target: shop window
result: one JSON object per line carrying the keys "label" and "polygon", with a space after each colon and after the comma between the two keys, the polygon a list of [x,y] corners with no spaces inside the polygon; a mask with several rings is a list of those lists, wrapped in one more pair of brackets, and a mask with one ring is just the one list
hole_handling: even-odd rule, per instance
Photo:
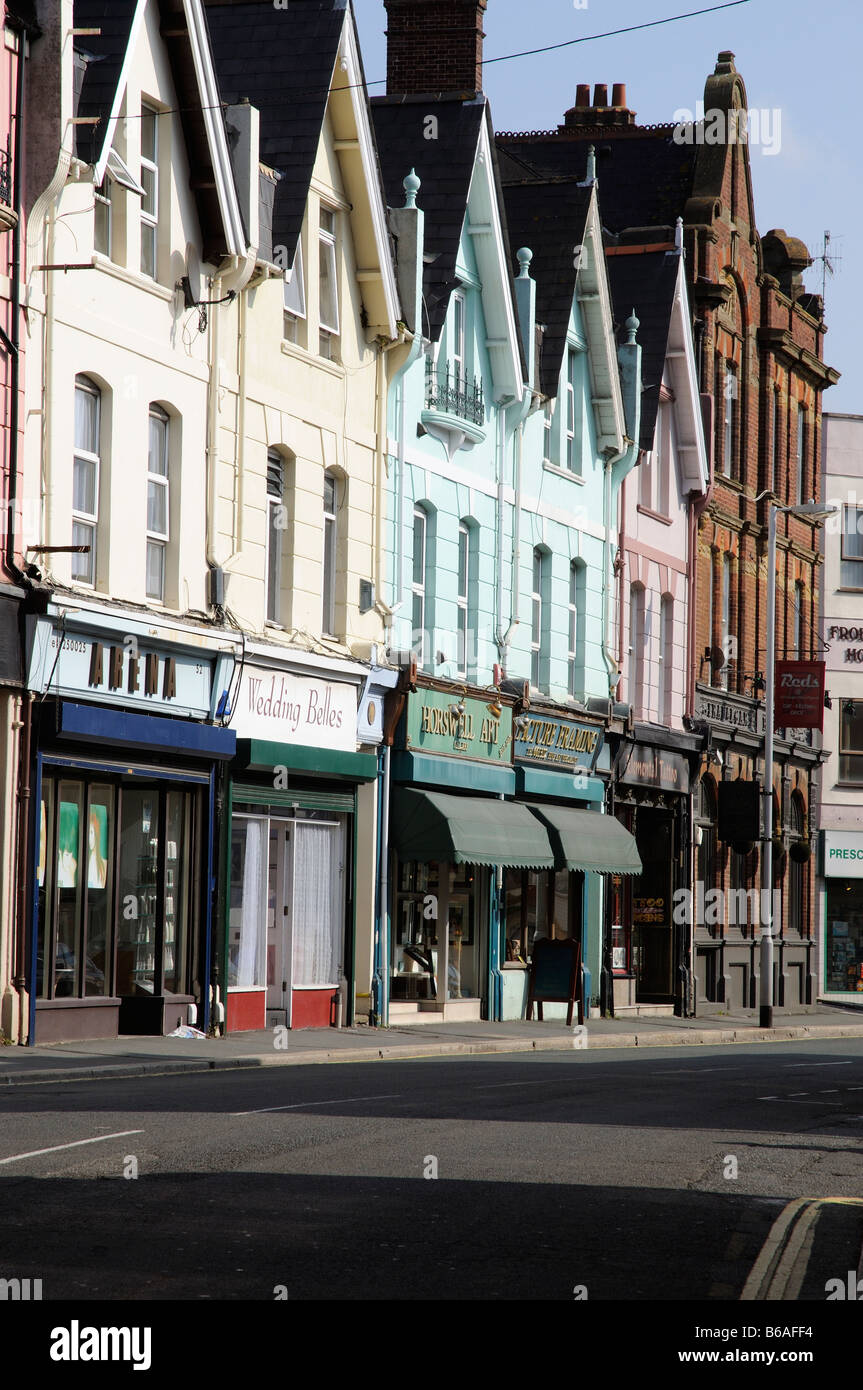
{"label": "shop window", "polygon": [[94,587],[96,580],[97,531],[99,519],[101,408],[101,391],[87,376],[78,375],[75,384],[75,440],[73,470],[72,522],[72,545],[88,548],[71,556],[71,579]]}
{"label": "shop window", "polygon": [[534,941],[538,938],[561,939],[580,936],[583,874],[579,872],[507,869],[504,876],[503,957],[508,963],[530,964]]}
{"label": "shop window", "polygon": [[845,700],[841,702],[839,762],[839,783],[858,784],[863,783],[863,703],[851,700]]}
{"label": "shop window", "polygon": [[825,879],[826,900],[825,985],[828,993],[852,993],[863,996],[863,879],[844,878]]}
{"label": "shop window", "polygon": [[296,823],[294,839],[292,922],[292,983],[294,989],[338,987],[342,976],[344,927],[343,827],[337,824],[302,820]]}
{"label": "shop window", "polygon": [[847,505],[843,507],[843,527],[841,540],[840,585],[841,589],[863,590],[863,507]]}
{"label": "shop window", "polygon": [[320,205],[318,250],[319,258],[319,352],[322,357],[335,361],[338,356],[338,343],[340,331],[340,320],[337,266],[337,215],[334,210]]}
{"label": "shop window", "polygon": [[227,973],[229,988],[263,988],[266,983],[266,937],[263,928],[266,921],[268,860],[268,821],[264,818],[250,819],[235,817],[232,824]]}
{"label": "shop window", "polygon": [[140,126],[141,158],[141,185],[143,189],[140,223],[140,267],[143,275],[155,279],[157,275],[158,257],[159,181],[158,110],[142,102]]}
{"label": "shop window", "polygon": [[151,403],[149,416],[147,524],[146,559],[146,597],[162,602],[165,598],[166,557],[170,536],[169,459],[169,416],[160,406]]}

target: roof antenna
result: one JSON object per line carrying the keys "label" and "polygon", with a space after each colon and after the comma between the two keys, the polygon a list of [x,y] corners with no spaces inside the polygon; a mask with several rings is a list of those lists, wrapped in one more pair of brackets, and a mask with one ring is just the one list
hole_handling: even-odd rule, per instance
{"label": "roof antenna", "polygon": [[812,261],[820,261],[822,265],[822,290],[821,295],[823,305],[825,299],[827,276],[834,276],[841,265],[842,254],[830,253],[831,234],[829,230],[824,230],[822,252],[819,256],[814,257]]}

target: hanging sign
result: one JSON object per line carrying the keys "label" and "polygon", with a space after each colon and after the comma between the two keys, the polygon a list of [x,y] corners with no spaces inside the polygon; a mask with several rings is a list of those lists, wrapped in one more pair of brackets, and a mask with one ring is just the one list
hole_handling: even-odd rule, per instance
{"label": "hanging sign", "polygon": [[777,661],[775,665],[775,693],[774,708],[776,726],[783,728],[816,728],[822,731],[823,723],[825,676],[825,663],[821,661]]}

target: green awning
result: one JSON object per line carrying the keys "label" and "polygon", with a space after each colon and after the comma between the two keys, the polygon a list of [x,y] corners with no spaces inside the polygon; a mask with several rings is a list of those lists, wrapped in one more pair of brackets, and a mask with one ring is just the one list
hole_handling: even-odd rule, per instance
{"label": "green awning", "polygon": [[614,816],[556,805],[531,803],[530,810],[548,829],[550,841],[555,851],[555,867],[559,869],[586,870],[627,875],[642,873],[642,866],[635,839]]}
{"label": "green awning", "polygon": [[402,860],[449,862],[522,868],[553,868],[555,859],[546,829],[525,804],[494,799],[455,795],[396,786],[392,791],[391,838]]}

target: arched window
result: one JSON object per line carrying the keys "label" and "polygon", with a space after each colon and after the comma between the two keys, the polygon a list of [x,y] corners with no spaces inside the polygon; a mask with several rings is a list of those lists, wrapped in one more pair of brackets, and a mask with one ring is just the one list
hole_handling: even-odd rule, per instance
{"label": "arched window", "polygon": [[78,375],[75,381],[75,411],[72,516],[72,545],[89,547],[86,552],[73,553],[71,571],[73,580],[92,586],[96,583],[97,535],[99,519],[101,408],[101,391],[88,376]]}

